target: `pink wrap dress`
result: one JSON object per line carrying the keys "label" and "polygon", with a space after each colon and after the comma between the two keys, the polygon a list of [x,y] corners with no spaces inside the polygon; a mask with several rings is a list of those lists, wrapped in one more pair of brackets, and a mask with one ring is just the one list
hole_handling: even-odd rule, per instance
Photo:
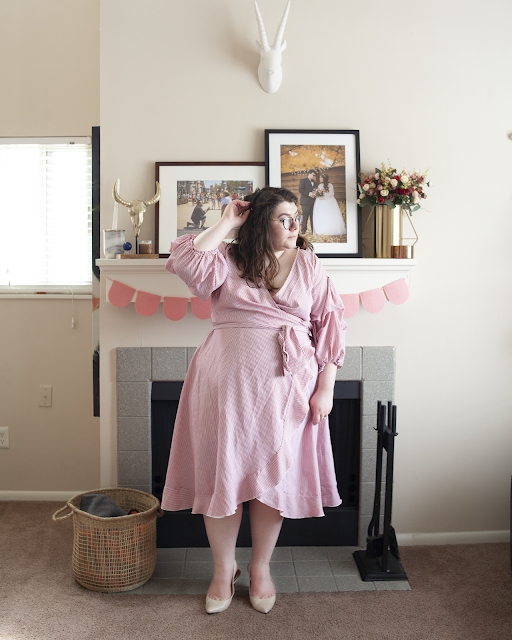
{"label": "pink wrap dress", "polygon": [[328,362],[340,368],[343,362],[346,324],[343,319],[343,303],[318,259],[312,252],[298,249],[289,275],[284,284],[273,297],[264,286],[258,288],[242,279],[225,243],[210,252],[195,249],[193,234],[173,240],[166,268],[182,278],[193,294],[204,300],[211,296],[212,329],[195,352],[184,382],[176,418],[162,503],[163,510],[174,511],[192,508],[192,512],[219,518],[233,514],[241,503],[255,498],[277,510],[286,518],[322,517],[324,506],[336,506],[342,503],[338,493],[327,417],[314,426],[308,401],[315,391],[318,374]]}

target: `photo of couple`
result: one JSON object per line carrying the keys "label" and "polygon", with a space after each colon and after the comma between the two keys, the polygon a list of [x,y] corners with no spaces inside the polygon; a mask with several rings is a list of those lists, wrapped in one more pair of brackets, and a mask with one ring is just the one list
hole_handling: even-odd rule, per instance
{"label": "photo of couple", "polygon": [[313,243],[347,243],[345,160],[345,147],[341,145],[281,145],[281,185],[294,193],[297,197],[302,211],[301,234]]}
{"label": "photo of couple", "polygon": [[303,215],[301,229],[302,234],[306,234],[308,230],[308,220],[310,223],[311,235],[318,236],[346,236],[346,225],[335,197],[333,184],[329,180],[329,176],[326,172],[318,175],[315,170],[310,170],[305,178],[301,179],[299,183],[300,203]]}

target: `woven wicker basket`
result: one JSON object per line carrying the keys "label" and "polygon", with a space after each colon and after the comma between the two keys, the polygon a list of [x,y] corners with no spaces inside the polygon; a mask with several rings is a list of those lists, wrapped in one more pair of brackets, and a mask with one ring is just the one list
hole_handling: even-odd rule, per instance
{"label": "woven wicker basket", "polygon": [[[108,488],[81,493],[70,499],[67,504],[53,515],[53,520],[57,522],[73,516],[74,532],[74,539],[72,560],[74,576],[81,585],[91,590],[109,593],[133,590],[147,582],[154,571],[156,560],[156,517],[163,515],[158,499],[152,495],[138,490],[123,488]],[[88,494],[104,494],[124,510],[137,509],[138,514],[107,518],[94,516],[80,509],[82,497]],[[67,508],[71,509],[71,513],[58,517]]]}

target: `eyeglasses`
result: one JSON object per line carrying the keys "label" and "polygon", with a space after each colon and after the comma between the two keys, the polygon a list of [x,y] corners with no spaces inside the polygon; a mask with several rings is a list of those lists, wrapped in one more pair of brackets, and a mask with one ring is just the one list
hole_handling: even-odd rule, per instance
{"label": "eyeglasses", "polygon": [[289,230],[293,225],[295,222],[299,226],[300,226],[302,222],[303,216],[304,215],[300,214],[294,218],[290,217],[286,218],[274,219],[270,219],[274,221],[282,222],[283,226],[285,230]]}

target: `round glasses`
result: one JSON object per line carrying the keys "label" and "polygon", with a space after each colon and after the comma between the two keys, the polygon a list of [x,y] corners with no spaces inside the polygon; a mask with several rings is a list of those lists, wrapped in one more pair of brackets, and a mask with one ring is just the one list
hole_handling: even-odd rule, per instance
{"label": "round glasses", "polygon": [[276,219],[271,219],[274,221],[282,222],[283,226],[285,230],[290,230],[293,225],[296,222],[298,226],[300,226],[302,222],[303,216],[302,213],[295,217],[296,218],[291,217]]}

